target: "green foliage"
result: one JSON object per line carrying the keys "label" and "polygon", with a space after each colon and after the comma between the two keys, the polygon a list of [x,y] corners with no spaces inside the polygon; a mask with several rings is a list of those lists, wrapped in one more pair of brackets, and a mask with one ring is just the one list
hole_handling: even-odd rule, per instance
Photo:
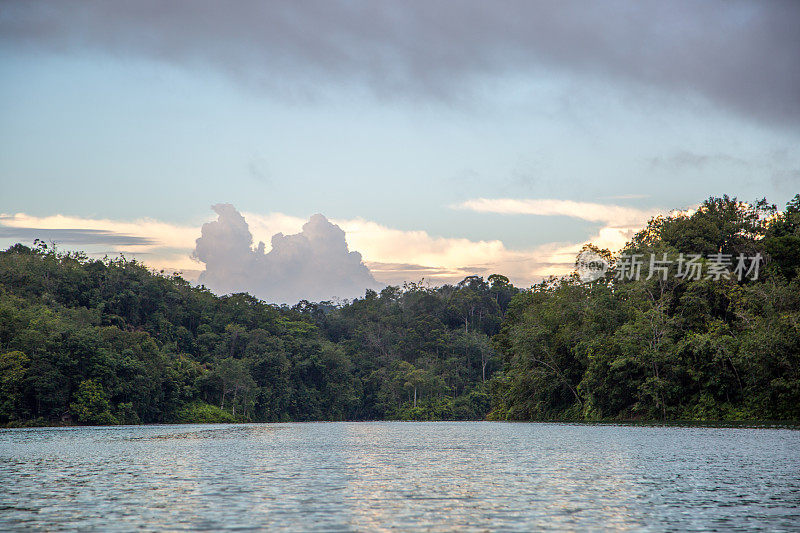
{"label": "green foliage", "polygon": [[85,380],[80,382],[78,389],[70,406],[71,411],[75,414],[79,422],[96,425],[110,425],[117,424],[117,419],[110,413],[110,404],[107,395],[101,385],[92,380]]}
{"label": "green foliage", "polygon": [[505,362],[504,373],[496,375],[490,388],[493,400],[492,419],[683,420],[800,419],[800,279],[797,275],[797,247],[784,239],[798,235],[800,199],[798,195],[781,214],[763,201],[748,205],[727,197],[709,199],[695,213],[654,219],[625,248],[626,253],[698,253],[761,254],[768,260],[758,279],[681,279],[671,272],[667,279],[647,278],[647,266],[640,281],[614,279],[612,270],[604,279],[582,285],[574,276],[547,280],[513,299],[502,332],[493,339]]}
{"label": "green foliage", "polygon": [[227,423],[234,422],[236,419],[231,413],[216,406],[211,405],[204,402],[196,401],[177,410],[173,421],[177,423]]}
{"label": "green foliage", "polygon": [[423,409],[423,418],[482,418],[489,409],[488,402],[475,391],[501,366],[488,338],[499,330],[503,314],[516,289],[502,276],[466,278],[461,284],[433,289],[417,284],[388,288],[342,306],[301,302],[293,308],[273,306],[244,293],[218,297],[201,287],[193,287],[178,275],[166,276],[127,259],[92,260],[79,253],[60,253],[39,242],[32,248],[17,244],[0,255],[0,424],[80,422],[129,424],[182,421],[259,421],[409,418],[408,409]]}
{"label": "green foliage", "polygon": [[800,194],[797,194],[788,204],[785,212],[769,225],[764,244],[765,250],[771,258],[780,274],[787,279],[792,279],[800,274]]}
{"label": "green foliage", "polygon": [[0,425],[75,423],[84,424],[375,419],[430,420],[453,419],[542,420],[688,419],[693,420],[800,419],[800,194],[782,212],[762,201],[749,205],[727,197],[708,199],[696,212],[652,219],[624,249],[629,253],[761,254],[766,260],[757,279],[688,280],[674,276],[647,278],[647,265],[640,281],[612,279],[617,259],[606,250],[586,245],[613,265],[605,277],[583,285],[575,275],[547,280],[522,292],[501,275],[469,276],[456,285],[430,287],[421,282],[388,287],[342,305],[302,301],[292,308],[271,305],[244,293],[220,297],[175,275],[162,275],[126,258],[93,260],[80,253],[61,253],[36,240],[32,248],[17,244],[0,254]]}
{"label": "green foliage", "polygon": [[0,415],[7,420],[13,420],[19,418],[26,418],[27,413],[24,407],[24,385],[29,378],[30,372],[30,359],[23,353],[19,351],[13,351],[0,355]]}
{"label": "green foliage", "polygon": [[488,397],[483,391],[486,383],[502,364],[490,341],[490,337],[498,332],[509,303],[518,290],[503,276],[494,274],[487,281],[472,275],[456,285],[429,287],[422,283],[408,283],[401,287],[386,287],[380,294],[369,290],[365,296],[335,310],[306,303],[301,306],[306,315],[315,317],[328,338],[340,345],[351,362],[356,381],[362,391],[354,402],[356,418],[377,419],[483,419],[490,409]]}

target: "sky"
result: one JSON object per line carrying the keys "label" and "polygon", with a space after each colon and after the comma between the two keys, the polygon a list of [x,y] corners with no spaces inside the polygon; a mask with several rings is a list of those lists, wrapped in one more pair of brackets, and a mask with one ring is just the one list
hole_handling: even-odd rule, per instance
{"label": "sky", "polygon": [[446,2],[336,1],[272,2],[0,1],[0,248],[39,238],[98,257],[121,254],[224,292],[247,291],[276,302],[358,296],[365,289],[423,279],[432,284],[456,282],[466,276],[503,273],[521,287],[572,270],[576,252],[588,241],[617,251],[650,217],[692,207],[709,197],[727,194],[749,201],[764,197],[781,207],[800,189],[800,1],[754,1]]}

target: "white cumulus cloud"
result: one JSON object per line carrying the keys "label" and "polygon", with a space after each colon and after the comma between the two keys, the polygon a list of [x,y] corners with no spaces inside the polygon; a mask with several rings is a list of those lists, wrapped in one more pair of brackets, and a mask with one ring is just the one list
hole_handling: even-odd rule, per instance
{"label": "white cumulus cloud", "polygon": [[268,301],[282,303],[292,303],[304,298],[315,301],[362,296],[366,288],[378,288],[378,284],[362,260],[361,254],[348,249],[344,231],[320,214],[313,215],[299,233],[288,235],[277,233],[272,236],[270,251],[262,241],[254,249],[252,234],[244,217],[231,204],[219,204],[212,207],[218,216],[217,220],[203,224],[200,237],[196,241],[194,257],[206,265],[199,278],[200,282],[220,293],[248,292]]}

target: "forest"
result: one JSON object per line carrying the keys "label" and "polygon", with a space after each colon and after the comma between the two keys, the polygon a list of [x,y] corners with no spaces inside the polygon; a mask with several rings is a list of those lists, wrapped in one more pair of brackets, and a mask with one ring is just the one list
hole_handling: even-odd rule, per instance
{"label": "forest", "polygon": [[[587,245],[609,268],[590,282],[576,274],[549,278],[525,289],[513,286],[504,275],[470,276],[457,284],[434,287],[422,282],[388,287],[343,303],[301,301],[293,306],[277,306],[243,293],[219,296],[180,277],[156,271],[125,257],[93,259],[80,252],[62,252],[38,240],[31,246],[17,244],[0,253],[0,426],[260,421],[359,420],[483,420],[680,421],[800,420],[800,198],[797,194],[782,211],[762,200],[748,204],[729,197],[709,198],[695,211],[651,219],[618,254]],[[736,257],[762,257],[757,273],[735,276]],[[680,256],[694,254],[704,275],[692,277],[681,271]],[[640,276],[625,275],[624,263],[632,256],[643,257]],[[715,258],[732,260],[731,269],[713,275]],[[656,268],[650,257],[671,258]]]}

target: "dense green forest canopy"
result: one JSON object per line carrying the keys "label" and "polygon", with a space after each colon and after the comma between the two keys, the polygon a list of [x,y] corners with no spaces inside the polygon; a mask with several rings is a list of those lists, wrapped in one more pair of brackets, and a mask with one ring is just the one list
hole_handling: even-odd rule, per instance
{"label": "dense green forest canopy", "polygon": [[[749,205],[727,197],[708,199],[696,212],[652,219],[618,255],[587,245],[610,266],[604,274],[589,283],[575,275],[547,280],[522,291],[502,275],[472,276],[455,285],[431,287],[419,282],[389,287],[344,304],[301,302],[292,307],[271,305],[246,294],[218,296],[179,277],[151,271],[141,263],[120,258],[97,260],[76,252],[62,253],[37,240],[31,248],[18,243],[0,254],[0,424],[205,422],[372,419],[651,420],[716,420],[767,419],[800,420],[800,194],[781,211],[763,201]],[[757,276],[680,277],[678,261],[648,279],[651,253],[663,258],[695,253],[708,272],[715,254],[726,254],[735,266],[738,255],[764,257]],[[618,275],[625,258],[637,254],[644,258],[639,280]]]}
{"label": "dense green forest canopy", "polygon": [[[518,295],[512,302],[500,334],[494,337],[495,346],[504,356],[505,371],[497,376],[491,416],[500,419],[652,419],[683,420],[800,419],[800,194],[781,213],[764,201],[749,205],[727,197],[708,199],[695,213],[653,218],[617,256],[595,249],[613,265],[604,276],[591,283],[583,283],[575,276],[547,280]],[[680,261],[675,260],[666,272],[651,276],[649,258],[679,258],[681,253],[701,255],[701,279],[679,276]],[[764,258],[756,279],[753,272],[739,280],[733,273],[739,255]],[[620,275],[619,260],[639,254],[644,258],[639,281]],[[716,253],[730,260],[730,278],[706,274]]]}
{"label": "dense green forest canopy", "polygon": [[270,421],[408,418],[484,418],[490,407],[485,383],[502,364],[490,345],[490,337],[499,331],[504,313],[516,290],[504,276],[471,277],[454,286],[431,288],[418,284],[367,292],[364,298],[342,305],[302,302],[291,308],[271,305],[244,293],[220,297],[179,277],[152,272],[142,264],[124,259],[93,260],[80,253],[59,253],[39,241],[31,248],[18,244],[0,254],[0,422],[11,423],[33,420],[44,423],[64,420],[91,424],[251,420]]}

